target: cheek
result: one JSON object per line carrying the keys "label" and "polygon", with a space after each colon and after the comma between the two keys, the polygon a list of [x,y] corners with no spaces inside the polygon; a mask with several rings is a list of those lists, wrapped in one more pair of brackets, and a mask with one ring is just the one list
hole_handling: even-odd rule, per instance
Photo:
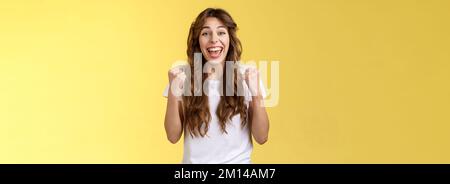
{"label": "cheek", "polygon": [[201,49],[205,48],[206,44],[205,38],[200,37],[199,40],[199,44]]}
{"label": "cheek", "polygon": [[230,42],[228,38],[222,43],[224,44],[227,51],[228,51]]}
{"label": "cheek", "polygon": [[221,41],[223,45],[227,48],[229,47],[230,40],[228,36],[223,38],[222,37]]}

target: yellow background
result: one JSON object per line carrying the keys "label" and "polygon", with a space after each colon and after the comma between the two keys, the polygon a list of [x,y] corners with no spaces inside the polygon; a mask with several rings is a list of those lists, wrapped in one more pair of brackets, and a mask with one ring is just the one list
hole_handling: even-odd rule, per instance
{"label": "yellow background", "polygon": [[450,163],[450,45],[450,0],[385,0],[361,1],[357,0],[285,1],[213,1],[75,0],[0,0],[0,163],[179,163],[182,156],[182,141],[172,146],[166,139],[163,124],[166,102],[161,93],[168,81],[167,72],[172,63],[185,57],[186,42],[189,26],[199,12],[208,7],[221,7],[229,11],[240,27],[238,34],[244,46],[243,61],[280,60],[280,105],[268,109],[271,126],[269,141],[263,146],[255,145],[252,159],[256,163]]}

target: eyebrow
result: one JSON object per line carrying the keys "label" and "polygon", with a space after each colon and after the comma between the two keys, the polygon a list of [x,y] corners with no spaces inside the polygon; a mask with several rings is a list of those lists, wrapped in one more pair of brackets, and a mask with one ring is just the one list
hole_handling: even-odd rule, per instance
{"label": "eyebrow", "polygon": [[[206,29],[211,29],[211,27],[207,26],[203,26],[202,29],[208,28]],[[219,26],[216,28],[225,28],[226,30],[226,27],[224,26]]]}

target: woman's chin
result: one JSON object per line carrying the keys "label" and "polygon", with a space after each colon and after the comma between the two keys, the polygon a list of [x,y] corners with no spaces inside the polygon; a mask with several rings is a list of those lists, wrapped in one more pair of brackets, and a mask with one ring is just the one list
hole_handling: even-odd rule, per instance
{"label": "woman's chin", "polygon": [[223,59],[219,58],[215,59],[209,59],[207,62],[211,64],[218,64],[223,63]]}

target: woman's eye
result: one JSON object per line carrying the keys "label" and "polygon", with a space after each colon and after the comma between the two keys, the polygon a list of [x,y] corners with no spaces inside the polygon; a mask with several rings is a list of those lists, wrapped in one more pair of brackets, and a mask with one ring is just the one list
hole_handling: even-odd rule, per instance
{"label": "woman's eye", "polygon": [[208,34],[209,33],[205,32],[201,34],[203,36],[207,36]]}
{"label": "woman's eye", "polygon": [[225,35],[227,33],[223,32],[219,32],[219,35]]}

